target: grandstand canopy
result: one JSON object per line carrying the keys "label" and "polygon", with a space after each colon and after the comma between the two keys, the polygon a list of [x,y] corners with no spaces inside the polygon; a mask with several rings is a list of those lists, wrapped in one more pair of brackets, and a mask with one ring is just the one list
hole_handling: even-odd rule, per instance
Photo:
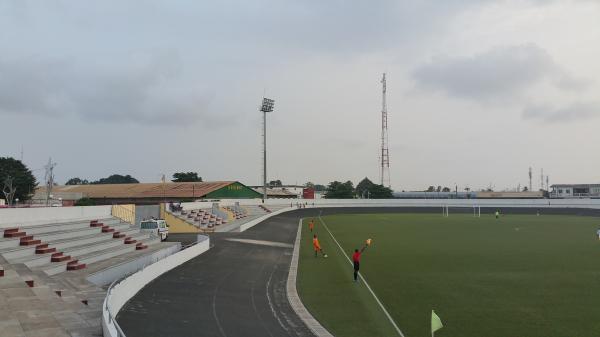
{"label": "grandstand canopy", "polygon": [[[53,187],[52,192],[54,199],[60,198],[64,200],[77,199],[85,197],[93,199],[99,204],[128,202],[126,203],[147,204],[166,201],[187,201],[199,199],[241,198],[260,198],[261,194],[237,181],[220,181],[216,182],[189,182],[177,183],[173,182],[163,183],[114,184],[67,185]],[[45,198],[46,187],[44,186],[37,189],[35,198]]]}

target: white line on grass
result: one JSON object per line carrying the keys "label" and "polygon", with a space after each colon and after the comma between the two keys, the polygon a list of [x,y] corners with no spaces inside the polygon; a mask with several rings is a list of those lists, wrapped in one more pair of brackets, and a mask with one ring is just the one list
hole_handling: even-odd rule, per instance
{"label": "white line on grass", "polygon": [[[359,276],[362,280],[369,291],[375,299],[378,304],[388,319],[400,336],[405,337],[404,335],[384,306],[377,296],[375,294],[361,273],[359,273]],[[348,257],[339,243],[333,235],[325,223],[319,214],[319,219],[322,224],[339,248],[342,253],[346,258],[350,265],[353,265],[349,257]]]}

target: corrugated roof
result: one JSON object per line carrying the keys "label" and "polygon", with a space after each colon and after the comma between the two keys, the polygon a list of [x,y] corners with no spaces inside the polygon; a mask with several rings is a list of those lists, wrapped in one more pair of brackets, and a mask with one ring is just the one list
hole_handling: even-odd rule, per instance
{"label": "corrugated roof", "polygon": [[[96,198],[160,198],[158,197],[200,198],[212,192],[236,182],[234,181],[219,181],[217,182],[209,182],[159,183],[118,184],[71,185],[53,187],[52,192],[65,192],[82,193],[85,197]],[[40,187],[37,191],[44,191],[46,187]]]}
{"label": "corrugated roof", "polygon": [[596,187],[600,187],[600,184],[554,184],[549,187],[572,187],[579,188]]}

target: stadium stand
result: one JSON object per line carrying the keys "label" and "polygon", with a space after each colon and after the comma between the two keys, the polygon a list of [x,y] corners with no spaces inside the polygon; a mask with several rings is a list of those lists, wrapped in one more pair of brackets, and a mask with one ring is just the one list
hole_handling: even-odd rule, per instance
{"label": "stadium stand", "polygon": [[182,220],[198,228],[202,232],[223,232],[235,230],[241,225],[273,211],[286,207],[286,205],[272,205],[268,208],[262,205],[257,206],[251,205],[242,206],[236,204],[232,206],[226,206],[221,208],[217,207],[210,209],[197,209],[185,210],[180,208],[178,211],[173,211],[172,207],[168,212]]}
{"label": "stadium stand", "polygon": [[43,270],[47,275],[52,275],[66,271],[84,269],[89,264],[133,251],[147,249],[149,245],[160,242],[159,238],[148,233],[143,233],[137,228],[116,218],[107,218],[107,219],[88,221],[81,221],[26,227],[17,227],[4,229],[0,244],[0,253],[10,264],[17,264],[21,263],[33,270]]}
{"label": "stadium stand", "polygon": [[214,214],[212,209],[195,209],[187,211],[182,209],[178,211],[170,211],[171,214],[198,228],[202,232],[210,232],[214,231],[214,227],[229,223],[228,222],[227,217],[222,214]]}
{"label": "stadium stand", "polygon": [[162,242],[154,233],[141,232],[139,226],[134,226],[115,217],[108,217],[95,220],[83,219],[24,226],[15,225],[0,229],[0,302],[6,310],[0,310],[0,324],[3,328],[0,335],[15,336],[43,336],[56,335],[97,336],[101,330],[102,304],[107,291],[99,284],[92,283],[91,279],[97,275],[112,275],[119,278],[120,267],[139,264],[141,260],[163,253],[178,244],[174,242]]}

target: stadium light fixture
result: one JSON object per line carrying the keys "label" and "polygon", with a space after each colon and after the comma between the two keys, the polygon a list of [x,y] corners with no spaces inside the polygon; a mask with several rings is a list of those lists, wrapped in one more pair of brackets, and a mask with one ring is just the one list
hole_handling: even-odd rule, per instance
{"label": "stadium light fixture", "polygon": [[274,108],[274,99],[264,98],[263,99],[260,111],[265,112],[272,112]]}

